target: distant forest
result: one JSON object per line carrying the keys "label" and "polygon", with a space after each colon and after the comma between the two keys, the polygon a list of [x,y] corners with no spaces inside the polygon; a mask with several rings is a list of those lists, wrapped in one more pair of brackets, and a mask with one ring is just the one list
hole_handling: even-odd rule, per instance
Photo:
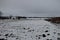
{"label": "distant forest", "polygon": [[8,19],[19,19],[24,18],[22,19],[33,18],[49,18],[44,20],[54,23],[60,23],[60,17],[31,17],[19,16],[11,16],[13,15],[7,16],[2,16],[3,14],[0,10],[0,20],[3,19],[1,20]]}

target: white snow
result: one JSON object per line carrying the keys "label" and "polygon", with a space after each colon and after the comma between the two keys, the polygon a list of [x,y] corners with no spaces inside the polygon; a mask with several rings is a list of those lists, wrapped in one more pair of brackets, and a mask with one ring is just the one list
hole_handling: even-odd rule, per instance
{"label": "white snow", "polygon": [[[46,21],[42,20],[20,20],[22,21],[18,20],[20,21],[8,22],[7,23],[5,22],[6,23],[2,22],[4,23],[0,22],[1,26],[0,24],[0,32],[1,36],[0,37],[5,36],[3,38],[10,40],[47,40],[48,39],[57,40],[57,31],[56,26]],[[8,34],[7,39],[5,35],[5,34]],[[44,33],[45,36],[43,36]],[[2,23],[2,24],[1,25],[1,23]],[[47,31],[47,32],[46,33],[46,31]],[[11,36],[11,34],[12,34],[12,35]],[[49,35],[48,36],[48,34],[49,34]]]}

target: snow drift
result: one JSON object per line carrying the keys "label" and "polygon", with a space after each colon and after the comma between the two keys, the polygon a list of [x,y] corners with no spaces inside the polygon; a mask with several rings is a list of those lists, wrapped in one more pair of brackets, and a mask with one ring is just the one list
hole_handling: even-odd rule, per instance
{"label": "snow drift", "polygon": [[[10,22],[4,23],[1,25],[0,26],[1,27],[0,30],[0,34],[1,34],[0,38],[4,38],[8,40],[57,40],[57,32],[56,27],[52,24],[46,21],[42,20],[22,20],[24,21],[20,21]],[[2,29],[2,27],[3,27],[3,28]]]}

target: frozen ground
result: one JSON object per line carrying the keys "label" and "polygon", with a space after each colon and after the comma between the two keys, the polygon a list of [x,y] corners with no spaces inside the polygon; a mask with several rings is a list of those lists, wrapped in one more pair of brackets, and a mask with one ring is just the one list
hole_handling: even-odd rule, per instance
{"label": "frozen ground", "polygon": [[2,40],[6,39],[4,40],[57,40],[57,30],[56,26],[46,21],[42,20],[24,20],[14,21],[10,22],[12,21],[6,21],[8,20],[4,21],[1,20],[0,23],[0,40],[4,39]]}

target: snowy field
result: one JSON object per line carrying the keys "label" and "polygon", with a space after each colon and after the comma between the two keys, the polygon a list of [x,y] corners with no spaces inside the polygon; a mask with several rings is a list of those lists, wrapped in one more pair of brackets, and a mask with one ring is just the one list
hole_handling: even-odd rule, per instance
{"label": "snowy field", "polygon": [[57,34],[57,26],[54,25],[46,21],[42,20],[17,20],[19,21],[15,20],[16,21],[8,20],[2,20],[4,21],[0,20],[0,40],[57,40],[58,35]]}

